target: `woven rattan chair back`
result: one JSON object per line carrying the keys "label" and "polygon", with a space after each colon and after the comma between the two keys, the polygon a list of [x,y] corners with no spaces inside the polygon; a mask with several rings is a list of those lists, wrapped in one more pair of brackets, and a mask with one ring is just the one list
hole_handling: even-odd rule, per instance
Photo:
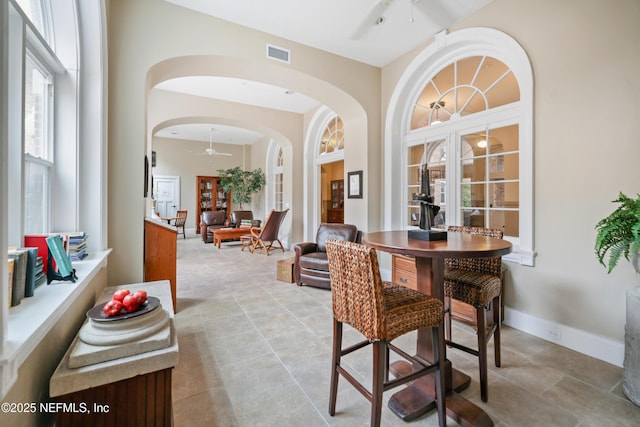
{"label": "woven rattan chair back", "polygon": [[[501,257],[493,257],[491,258],[453,258],[445,260],[445,267],[453,269],[459,269],[483,273],[497,276],[501,276],[502,264]],[[500,229],[494,229],[478,227],[464,226],[448,226],[448,232],[456,232],[503,239],[503,231]]]}
{"label": "woven rattan chair back", "polygon": [[382,340],[386,338],[385,323],[385,314],[382,290],[382,285],[376,251],[363,245],[350,242],[327,239],[327,251],[332,293],[332,306],[335,318],[339,321],[350,325],[359,331],[370,341]]}
{"label": "woven rattan chair back", "polygon": [[[330,238],[325,241],[330,275],[334,324],[329,415],[335,415],[339,373],[371,402],[371,426],[380,426],[383,392],[430,374],[435,374],[435,392],[437,399],[438,418],[440,426],[446,426],[445,384],[443,372],[445,368],[444,333],[442,326],[444,311],[442,301],[406,287],[381,280],[376,250],[358,243]],[[431,364],[413,357],[391,343],[393,339],[408,332],[431,327],[433,349],[435,360]],[[373,351],[372,391],[367,390],[341,363],[341,357],[368,345],[372,345]],[[410,362],[412,372],[389,381],[389,349]],[[344,322],[363,334],[367,340],[342,349],[342,326]]]}

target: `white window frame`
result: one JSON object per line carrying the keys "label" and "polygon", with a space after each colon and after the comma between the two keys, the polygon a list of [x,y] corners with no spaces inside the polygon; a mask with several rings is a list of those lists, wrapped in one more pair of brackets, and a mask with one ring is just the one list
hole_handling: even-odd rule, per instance
{"label": "white window frame", "polygon": [[[41,55],[28,47],[27,46],[24,72],[27,73],[26,60],[30,60],[37,69],[45,76],[48,81],[48,86],[45,91],[44,113],[42,119],[44,123],[42,135],[43,157],[35,157],[26,153],[23,158],[24,188],[23,194],[25,195],[25,208],[23,214],[25,230],[25,234],[44,233],[49,233],[51,230],[51,219],[52,213],[51,204],[53,187],[52,183],[54,176],[54,138],[53,138],[55,109],[54,104],[55,82],[55,72],[53,67],[45,65]],[[29,186],[27,181],[29,169],[32,164],[36,164],[45,170],[45,181],[43,188],[45,192],[42,211],[44,216],[41,219],[41,226],[38,230],[28,229],[27,216],[28,206],[26,206],[26,197]],[[44,60],[49,63],[54,63],[55,68],[59,68],[57,61],[48,60]],[[26,116],[23,116],[23,120],[26,120]],[[26,138],[26,131],[23,136]],[[23,145],[27,144],[23,141]]]}
{"label": "white window frame", "polygon": [[[51,29],[65,34],[58,38],[67,42],[54,49],[52,33],[48,38],[50,46],[13,0],[0,2],[0,141],[0,174],[2,182],[12,183],[0,189],[0,246],[22,246],[24,231],[23,217],[24,155],[23,129],[24,61],[28,50],[55,74],[56,82],[54,139],[66,142],[54,147],[56,163],[51,184],[58,189],[52,202],[54,212],[49,217],[57,231],[72,231],[79,226],[91,236],[89,258],[73,263],[79,280],[60,286],[39,286],[34,297],[26,298],[16,307],[8,308],[7,252],[0,253],[0,281],[3,285],[0,291],[0,400],[17,381],[18,371],[36,347],[46,338],[61,319],[67,321],[64,307],[87,295],[88,287],[101,269],[106,268],[106,260],[110,250],[106,248],[107,201],[106,124],[106,12],[104,2],[78,2],[74,0],[42,0],[43,7],[52,5],[47,23],[56,22],[57,26],[50,25]],[[65,95],[58,97],[58,77]],[[80,139],[83,143],[79,150]]]}
{"label": "white window frame", "polygon": [[[438,34],[434,42],[414,59],[400,79],[391,97],[385,124],[384,166],[385,170],[384,223],[386,229],[407,228],[407,214],[405,208],[401,212],[393,207],[407,206],[406,191],[397,192],[398,187],[406,190],[407,146],[425,140],[448,139],[449,150],[457,150],[459,135],[485,129],[488,121],[493,128],[517,123],[519,127],[520,215],[519,238],[513,241],[513,252],[503,257],[504,260],[516,262],[522,265],[533,266],[535,257],[533,231],[533,76],[530,62],[523,48],[511,37],[497,30],[486,28],[468,28],[449,34],[445,31]],[[472,56],[491,56],[503,62],[514,73],[520,89],[520,101],[485,112],[475,114],[463,121],[446,121],[434,127],[408,132],[410,121],[416,98],[426,83],[448,64]],[[457,165],[453,163],[459,156],[455,151],[449,151],[447,169],[453,173],[453,182],[459,182],[460,178]],[[448,185],[447,198],[455,207],[459,205],[457,186]]]}

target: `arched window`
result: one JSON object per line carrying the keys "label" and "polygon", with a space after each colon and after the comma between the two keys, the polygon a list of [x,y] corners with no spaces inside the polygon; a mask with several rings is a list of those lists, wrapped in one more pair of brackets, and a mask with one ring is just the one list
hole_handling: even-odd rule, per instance
{"label": "arched window", "polygon": [[336,116],[328,122],[326,126],[320,142],[319,154],[323,155],[344,150],[344,138],[343,123],[340,117]]}
{"label": "arched window", "polygon": [[[405,227],[418,225],[418,205],[413,202],[413,196],[420,188],[423,168],[428,168],[429,189],[442,210],[435,222],[437,226],[466,225],[503,229],[505,237],[513,243],[515,252],[503,258],[533,266],[533,231],[532,104],[533,82],[530,64],[524,51],[514,40],[499,31],[483,28],[460,30],[450,35],[444,32],[436,36],[436,41],[415,59],[399,83],[390,103],[385,153],[391,166],[389,190],[402,182],[407,191],[398,196],[389,193],[390,205],[399,202],[406,207],[400,218],[394,218],[395,213],[389,211],[390,223]],[[393,173],[395,166],[405,170],[402,174]],[[401,155],[396,154],[399,144],[403,146]]]}
{"label": "arched window", "polygon": [[283,151],[281,147],[278,147],[278,149],[275,160],[274,169],[274,208],[279,211],[283,210],[284,204],[284,164]]}

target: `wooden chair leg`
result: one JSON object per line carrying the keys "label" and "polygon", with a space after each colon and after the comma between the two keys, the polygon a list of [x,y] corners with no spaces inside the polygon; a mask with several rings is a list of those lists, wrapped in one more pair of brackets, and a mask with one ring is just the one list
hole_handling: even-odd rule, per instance
{"label": "wooden chair leg", "polygon": [[495,330],[493,335],[494,343],[494,352],[495,366],[500,368],[501,364],[501,352],[500,348],[501,342],[501,319],[502,317],[500,308],[501,306],[501,295],[499,295],[492,301],[493,309],[493,319],[495,326]]}
{"label": "wooden chair leg", "polygon": [[452,301],[451,297],[444,297],[444,310],[445,310],[444,314],[445,340],[452,341],[452,333],[451,326],[452,322],[451,317],[451,307]]}
{"label": "wooden chair leg", "polygon": [[373,343],[373,375],[371,419],[370,424],[373,427],[379,427],[381,421],[382,399],[384,388],[385,363],[387,342],[383,341],[378,341]]}
{"label": "wooden chair leg", "polygon": [[487,392],[487,342],[486,319],[486,310],[484,306],[476,307],[477,327],[478,348],[480,377],[481,395],[481,400],[486,403],[488,399]]}
{"label": "wooden chair leg", "polygon": [[341,354],[343,325],[334,318],[333,325],[333,340],[332,359],[329,406],[329,414],[334,417],[335,413],[339,375],[337,368],[340,364]]}
{"label": "wooden chair leg", "polygon": [[438,360],[438,369],[435,376],[436,386],[436,400],[439,424],[440,427],[446,427],[446,405],[445,370],[445,347],[444,324],[437,328],[432,328],[432,338],[434,354],[437,354]]}

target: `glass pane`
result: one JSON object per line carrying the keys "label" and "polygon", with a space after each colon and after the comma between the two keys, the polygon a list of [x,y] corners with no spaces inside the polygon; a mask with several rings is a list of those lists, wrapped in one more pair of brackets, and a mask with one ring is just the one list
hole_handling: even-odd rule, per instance
{"label": "glass pane", "polygon": [[25,14],[41,34],[46,41],[48,35],[45,30],[44,21],[44,11],[43,6],[41,0],[17,0],[18,4]]}
{"label": "glass pane", "polygon": [[462,162],[462,175],[463,179],[473,182],[481,182],[486,180],[485,167],[486,157],[479,157],[471,160],[467,160]]}
{"label": "glass pane", "polygon": [[408,164],[411,165],[419,165],[423,162],[424,150],[424,146],[422,143],[421,145],[413,146],[414,147],[409,147],[408,160]]}
{"label": "glass pane", "polygon": [[490,149],[490,153],[514,152],[519,150],[518,136],[518,125],[507,126],[507,127],[492,129],[490,131],[491,140]]}
{"label": "glass pane", "polygon": [[493,210],[490,213],[488,227],[493,228],[502,228],[505,236],[519,237],[519,211]]}
{"label": "glass pane", "polygon": [[513,153],[505,155],[491,156],[489,159],[490,179],[493,180],[501,179],[510,180],[519,180],[519,153]]}
{"label": "glass pane", "polygon": [[48,78],[31,59],[27,56],[25,71],[25,147],[25,153],[47,160],[47,146],[46,142],[48,93]]}
{"label": "glass pane", "polygon": [[472,85],[474,77],[483,57],[477,56],[463,59],[457,62],[458,85]]}
{"label": "glass pane", "polygon": [[48,232],[46,218],[48,218],[49,175],[50,169],[48,166],[31,161],[25,161],[25,193],[24,197],[25,201],[25,232],[28,234],[40,234]]}
{"label": "glass pane", "polygon": [[[486,57],[475,82],[475,86],[484,91],[488,89],[502,77],[504,73],[509,70],[504,63],[494,58]],[[492,105],[492,107],[496,107],[498,105]]]}
{"label": "glass pane", "polygon": [[411,130],[412,130],[424,127],[428,125],[428,121],[430,110],[427,108],[420,106],[416,106],[413,113],[411,121]]}
{"label": "glass pane", "polygon": [[490,207],[497,208],[519,208],[519,182],[497,182],[489,184],[490,198]]}
{"label": "glass pane", "polygon": [[520,97],[519,87],[516,79],[513,73],[509,73],[486,94],[490,108],[494,108],[500,106],[519,101]]}
{"label": "glass pane", "polygon": [[444,165],[446,161],[446,146],[443,140],[433,142],[428,144],[429,156],[427,162],[430,168],[437,165]]}
{"label": "glass pane", "polygon": [[486,186],[483,182],[479,184],[469,184],[469,190],[470,192],[469,197],[470,203],[470,207],[475,208],[482,208],[486,206],[485,194],[485,190]]}
{"label": "glass pane", "polygon": [[463,209],[463,223],[465,226],[482,227],[486,227],[485,222],[486,211],[482,209]]}

